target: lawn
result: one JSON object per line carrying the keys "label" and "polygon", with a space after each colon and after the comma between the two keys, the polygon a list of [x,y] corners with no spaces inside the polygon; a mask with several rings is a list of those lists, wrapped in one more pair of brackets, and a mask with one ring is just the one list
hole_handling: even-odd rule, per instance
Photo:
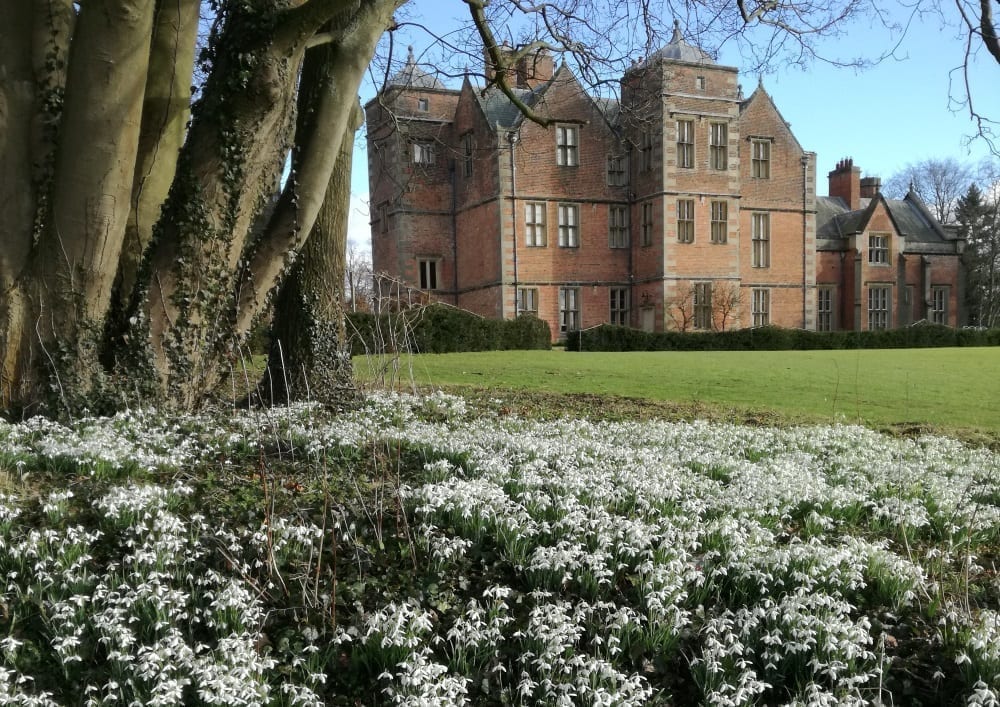
{"label": "lawn", "polygon": [[[877,427],[927,427],[943,431],[980,432],[992,437],[1000,432],[1000,350],[993,348],[808,351],[575,353],[559,351],[516,351],[412,356],[401,359],[404,381],[452,389],[529,390],[547,393],[612,395],[740,411],[776,411],[782,417],[794,421],[860,423]],[[360,358],[355,365],[361,379],[371,378],[371,364]]]}

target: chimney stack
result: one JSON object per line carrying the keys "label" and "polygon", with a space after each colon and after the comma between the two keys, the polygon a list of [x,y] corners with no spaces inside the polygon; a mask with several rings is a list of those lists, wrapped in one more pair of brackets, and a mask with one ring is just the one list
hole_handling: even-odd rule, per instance
{"label": "chimney stack", "polygon": [[875,197],[880,192],[881,184],[881,179],[878,177],[865,177],[860,180],[860,194],[861,198],[866,198],[870,199]]}
{"label": "chimney stack", "polygon": [[[507,78],[511,85],[518,88],[532,89],[550,80],[554,72],[554,60],[551,54],[543,48],[534,53],[520,58],[507,68]],[[498,47],[504,63],[509,64],[513,59],[518,50],[505,43]],[[497,70],[488,52],[485,52],[485,76],[488,81],[492,81],[497,74]]]}
{"label": "chimney stack", "polygon": [[828,173],[829,184],[828,191],[830,197],[839,197],[844,200],[851,211],[860,209],[861,187],[861,168],[854,166],[852,158],[846,158],[838,162],[836,169]]}

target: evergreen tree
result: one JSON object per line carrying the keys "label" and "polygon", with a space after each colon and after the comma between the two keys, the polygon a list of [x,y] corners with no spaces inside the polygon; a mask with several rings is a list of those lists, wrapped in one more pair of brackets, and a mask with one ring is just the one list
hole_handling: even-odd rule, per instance
{"label": "evergreen tree", "polygon": [[972,184],[964,196],[959,199],[956,209],[959,233],[968,243],[963,257],[967,272],[966,302],[970,325],[990,327],[1000,325],[1000,205],[996,198],[990,199],[985,196],[980,188]]}

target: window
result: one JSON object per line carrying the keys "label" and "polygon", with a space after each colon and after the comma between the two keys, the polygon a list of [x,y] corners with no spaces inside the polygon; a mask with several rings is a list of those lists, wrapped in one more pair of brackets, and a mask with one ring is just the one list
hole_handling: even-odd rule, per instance
{"label": "window", "polygon": [[704,76],[697,76],[695,80],[695,89],[702,91],[706,89],[706,80]]}
{"label": "window", "polygon": [[564,166],[577,166],[579,162],[578,147],[578,126],[556,126],[557,165]]}
{"label": "window", "polygon": [[683,168],[692,168],[695,166],[694,157],[694,122],[691,120],[677,120],[677,166]]}
{"label": "window", "polygon": [[436,290],[438,287],[438,265],[439,263],[437,259],[418,259],[419,279],[419,288],[426,290]]}
{"label": "window", "polygon": [[610,322],[612,325],[625,326],[629,326],[629,313],[630,297],[629,288],[625,287],[612,287],[610,290]]}
{"label": "window", "polygon": [[875,330],[887,329],[890,325],[890,303],[891,299],[889,286],[871,286],[868,292],[868,330]]}
{"label": "window", "polygon": [[413,162],[417,164],[433,164],[435,160],[435,155],[432,143],[422,141],[413,143]]}
{"label": "window", "polygon": [[650,201],[642,204],[641,237],[641,246],[652,246],[653,220],[653,205]]}
{"label": "window", "polygon": [[752,216],[752,250],[751,267],[766,268],[770,266],[770,239],[769,214],[765,213],[754,213]]}
{"label": "window", "polygon": [[641,136],[640,149],[640,167],[641,171],[649,171],[653,169],[653,140],[651,131],[644,131]]}
{"label": "window", "polygon": [[947,317],[948,287],[931,287],[931,298],[930,319],[932,323],[947,325]]}
{"label": "window", "polygon": [[538,292],[537,288],[519,288],[517,292],[518,297],[517,302],[517,314],[528,314],[537,316],[538,308]]}
{"label": "window", "polygon": [[724,201],[711,201],[711,242],[722,244],[726,243],[728,239],[728,204]]}
{"label": "window", "polygon": [[817,288],[817,331],[833,331],[835,327],[834,310],[835,292],[835,288],[827,286]]}
{"label": "window", "polygon": [[579,288],[559,288],[559,295],[560,325],[560,333],[564,334],[567,332],[579,329],[580,323]]}
{"label": "window", "polygon": [[418,98],[417,103],[417,110],[421,112],[429,112],[429,100],[426,98]]}
{"label": "window", "polygon": [[626,158],[620,155],[609,155],[607,163],[607,184],[611,186],[623,186],[627,184]]}
{"label": "window", "polygon": [[678,241],[684,243],[692,243],[694,240],[694,200],[681,199],[677,201],[677,233]]}
{"label": "window", "polygon": [[558,238],[560,247],[579,247],[579,206],[570,204],[560,204],[558,207]]}
{"label": "window", "polygon": [[889,264],[889,235],[884,233],[873,233],[869,235],[868,243],[869,247],[868,256],[868,261],[870,264],[885,265]]}
{"label": "window", "polygon": [[727,124],[723,123],[711,123],[710,146],[710,165],[712,169],[719,170],[728,170],[728,133]]}
{"label": "window", "polygon": [[703,282],[694,284],[693,303],[693,326],[698,329],[704,329],[708,330],[713,328],[712,313],[712,282]]}
{"label": "window", "polygon": [[609,248],[625,248],[629,246],[628,213],[627,207],[623,206],[609,206]]}
{"label": "window", "polygon": [[473,135],[469,133],[463,136],[463,155],[464,159],[463,164],[463,175],[467,178],[473,176],[473,158],[474,150]]}
{"label": "window", "polygon": [[752,290],[752,326],[756,327],[769,325],[770,321],[770,289],[764,289],[756,288]]}
{"label": "window", "polygon": [[380,231],[385,234],[389,229],[389,223],[388,204],[384,203],[379,205],[378,210],[378,217],[380,224]]}
{"label": "window", "polygon": [[763,179],[770,179],[770,150],[771,144],[769,140],[759,139],[755,139],[751,141],[751,155],[752,177]]}
{"label": "window", "polygon": [[525,242],[527,247],[543,247],[547,245],[546,228],[545,218],[546,214],[546,204],[542,202],[525,203]]}

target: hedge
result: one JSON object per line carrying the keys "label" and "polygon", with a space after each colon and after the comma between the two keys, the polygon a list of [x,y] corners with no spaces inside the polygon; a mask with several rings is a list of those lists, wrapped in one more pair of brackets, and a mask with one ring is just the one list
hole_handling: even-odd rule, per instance
{"label": "hedge", "polygon": [[722,332],[648,332],[620,326],[604,325],[581,331],[569,332],[565,348],[571,351],[674,351],[715,350],[784,350],[914,348],[972,346],[1000,346],[1000,329],[953,328],[937,324],[918,323],[904,328],[875,331],[847,331],[819,332],[770,326],[734,330]]}
{"label": "hedge", "polygon": [[439,353],[523,349],[550,349],[551,335],[548,323],[535,317],[523,315],[511,320],[490,319],[447,305],[437,303],[388,314],[352,313],[347,314],[347,325],[352,355],[406,351],[417,353]]}

